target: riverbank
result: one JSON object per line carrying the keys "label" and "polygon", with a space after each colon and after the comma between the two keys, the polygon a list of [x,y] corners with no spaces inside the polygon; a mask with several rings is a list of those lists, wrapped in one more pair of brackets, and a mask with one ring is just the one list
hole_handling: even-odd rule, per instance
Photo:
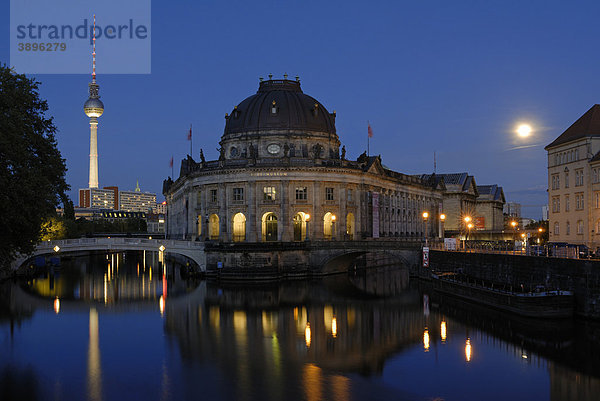
{"label": "riverbank", "polygon": [[433,271],[448,272],[459,272],[470,277],[490,283],[497,287],[511,287],[515,289],[523,289],[527,292],[535,290],[537,286],[559,290],[573,291],[575,298],[575,314],[581,317],[600,320],[600,261],[554,258],[500,254],[466,253],[462,252],[430,251],[430,266]]}

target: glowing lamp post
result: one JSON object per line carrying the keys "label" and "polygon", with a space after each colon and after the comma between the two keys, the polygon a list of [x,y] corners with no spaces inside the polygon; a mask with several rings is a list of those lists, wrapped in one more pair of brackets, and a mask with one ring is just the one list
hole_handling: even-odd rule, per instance
{"label": "glowing lamp post", "polygon": [[444,225],[446,217],[446,215],[442,213],[439,217],[441,224],[440,232],[441,234],[441,238],[444,239],[445,237],[444,229]]}
{"label": "glowing lamp post", "polygon": [[332,215],[331,217],[332,223],[332,240],[335,240],[336,234],[336,215]]}
{"label": "glowing lamp post", "polygon": [[[517,222],[513,220],[513,221],[510,223],[513,229],[513,241],[516,241],[516,232],[518,224]],[[513,255],[515,252],[515,246],[513,243]]]}
{"label": "glowing lamp post", "polygon": [[308,241],[309,241],[309,222],[311,217],[310,214],[306,213],[305,215],[306,229],[305,240]]}
{"label": "glowing lamp post", "polygon": [[467,242],[470,231],[471,227],[472,229],[472,224],[471,222],[472,220],[470,216],[465,216],[464,219],[465,227],[467,228],[465,240],[465,252],[467,247]]}
{"label": "glowing lamp post", "polygon": [[428,223],[429,213],[426,211],[425,210],[422,214],[423,220],[424,220],[425,230],[425,246],[428,246]]}

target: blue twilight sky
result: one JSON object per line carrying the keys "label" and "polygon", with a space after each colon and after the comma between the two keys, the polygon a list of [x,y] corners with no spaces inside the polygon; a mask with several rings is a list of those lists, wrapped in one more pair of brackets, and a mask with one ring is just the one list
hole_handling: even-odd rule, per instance
{"label": "blue twilight sky", "polygon": [[[117,185],[123,189],[133,189],[138,179],[143,190],[161,193],[163,179],[170,175],[169,160],[174,155],[176,176],[180,160],[190,151],[186,133],[193,123],[195,159],[201,147],[209,160],[217,157],[216,148],[224,127],[224,115],[246,97],[256,92],[260,76],[300,75],[303,91],[320,100],[330,111],[337,110],[337,131],[349,157],[355,158],[366,149],[368,119],[372,126],[371,154],[381,154],[385,166],[407,174],[431,173],[436,152],[438,173],[466,171],[475,176],[477,183],[503,185],[507,200],[541,206],[546,203],[546,156],[543,148],[600,99],[600,82],[597,78],[600,54],[593,45],[600,34],[600,2],[514,1],[367,1],[203,1],[152,1],[152,62],[150,75],[102,75],[102,40],[98,40],[98,80],[105,111],[98,130],[100,186]],[[67,179],[76,200],[76,189],[88,186],[89,121],[82,111],[90,75],[39,75],[42,96],[47,99],[59,130],[58,143],[68,167]],[[4,0],[0,13],[0,62],[9,63],[9,2]],[[513,129],[523,120],[534,127],[534,136],[524,141],[517,140]],[[525,215],[541,218],[541,207],[524,207]]]}

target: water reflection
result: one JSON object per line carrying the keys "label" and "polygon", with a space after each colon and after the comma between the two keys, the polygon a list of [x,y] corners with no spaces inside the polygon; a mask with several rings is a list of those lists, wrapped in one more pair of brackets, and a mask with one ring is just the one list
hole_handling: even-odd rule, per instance
{"label": "water reflection", "polygon": [[[593,399],[600,389],[600,361],[592,357],[599,352],[599,327],[570,321],[546,322],[516,318],[438,296],[423,285],[410,285],[406,271],[388,268],[331,277],[322,280],[253,285],[246,283],[192,282],[182,279],[180,271],[149,254],[103,255],[79,259],[22,286],[16,284],[0,286],[0,338],[14,338],[14,343],[0,340],[0,352],[11,357],[1,361],[0,369],[18,370],[31,364],[36,382],[62,388],[65,394],[54,399],[129,399],[135,390],[136,397],[146,399],[195,399],[199,393],[210,399],[433,399],[481,399],[472,383],[486,383],[486,399],[524,399],[532,391],[537,399]],[[44,352],[52,356],[52,345],[41,349],[36,344],[40,337],[31,333],[36,324],[58,333],[57,338],[72,336],[69,343],[47,342],[59,346],[53,351],[66,355],[60,366],[70,366],[67,374],[45,368]],[[79,322],[86,325],[89,333],[81,340],[77,335]],[[27,318],[32,325],[17,325],[14,337],[12,327]],[[502,375],[490,374],[498,371],[498,365],[503,367]],[[452,387],[471,390],[462,393]],[[4,388],[0,380],[0,400]],[[77,341],[86,343],[78,349]]]}

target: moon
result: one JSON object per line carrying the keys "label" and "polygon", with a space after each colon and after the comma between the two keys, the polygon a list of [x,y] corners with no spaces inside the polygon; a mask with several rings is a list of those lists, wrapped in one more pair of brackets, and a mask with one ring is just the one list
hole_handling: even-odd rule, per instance
{"label": "moon", "polygon": [[523,124],[519,125],[516,131],[519,136],[523,138],[525,138],[531,135],[532,129],[530,125],[526,124]]}

